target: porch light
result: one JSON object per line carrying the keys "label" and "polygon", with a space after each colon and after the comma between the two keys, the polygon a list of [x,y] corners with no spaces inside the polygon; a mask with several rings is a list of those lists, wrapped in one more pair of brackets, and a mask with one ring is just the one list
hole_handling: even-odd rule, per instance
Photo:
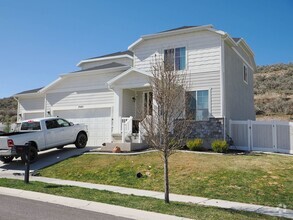
{"label": "porch light", "polygon": [[136,100],[136,99],[133,95],[132,100],[134,103]]}
{"label": "porch light", "polygon": [[51,116],[51,112],[49,111],[47,111],[47,113],[50,117]]}

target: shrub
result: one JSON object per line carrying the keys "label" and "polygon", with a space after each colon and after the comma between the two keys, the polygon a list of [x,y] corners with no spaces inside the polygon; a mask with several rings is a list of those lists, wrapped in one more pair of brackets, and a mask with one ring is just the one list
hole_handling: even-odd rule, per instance
{"label": "shrub", "polygon": [[199,138],[196,139],[187,141],[186,146],[187,144],[188,149],[192,151],[197,151],[202,150],[203,140]]}
{"label": "shrub", "polygon": [[214,151],[220,153],[227,152],[227,151],[229,147],[228,143],[224,140],[214,140],[211,145],[212,145],[213,152]]}

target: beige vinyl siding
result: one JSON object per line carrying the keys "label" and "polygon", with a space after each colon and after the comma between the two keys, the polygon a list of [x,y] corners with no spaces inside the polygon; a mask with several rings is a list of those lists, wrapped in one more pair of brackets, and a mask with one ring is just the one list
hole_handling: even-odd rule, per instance
{"label": "beige vinyl siding", "polygon": [[83,75],[72,76],[68,77],[68,76],[62,79],[55,85],[51,88],[49,89],[48,93],[64,92],[69,91],[78,91],[94,89],[103,89],[107,88],[107,86],[106,82],[118,75],[123,71],[119,71],[121,72],[102,73],[94,74],[87,74],[86,72],[82,73]]}
{"label": "beige vinyl siding", "polygon": [[236,47],[234,47],[239,54],[247,61],[250,66],[255,67],[255,62],[253,58],[253,56],[252,58],[249,54],[248,56],[249,53],[244,50],[241,46],[241,44],[240,44]]}
{"label": "beige vinyl siding", "polygon": [[186,47],[186,71],[190,83],[187,89],[191,91],[200,90],[210,90],[211,106],[211,113],[213,117],[222,117],[221,110],[221,97],[220,80],[221,58],[221,39],[220,35],[207,31],[200,31],[202,32],[197,32],[168,37],[164,37],[151,40],[146,40],[136,47],[134,49],[134,66],[139,69],[145,71],[150,71],[151,66],[155,59],[155,56],[159,60],[163,58],[164,49],[171,48]]}
{"label": "beige vinyl siding", "polygon": [[112,86],[119,88],[135,88],[148,86],[150,81],[148,77],[149,76],[143,75],[145,74],[138,73],[133,71],[126,76],[120,79],[115,82],[114,82]]}
{"label": "beige vinyl siding", "polygon": [[135,97],[135,92],[133,90],[125,89],[123,91],[123,101],[122,108],[123,106],[122,113],[122,117],[126,117],[133,116],[134,118],[135,114],[135,100],[134,102],[132,98]]}
{"label": "beige vinyl siding", "polygon": [[236,120],[255,120],[255,115],[253,95],[253,74],[254,74],[250,68],[247,68],[248,72],[248,83],[245,83],[243,79],[243,67],[244,63],[242,60],[229,45],[225,43],[224,47],[225,65],[224,73],[225,85],[225,101],[226,117],[228,121],[229,119]]}
{"label": "beige vinyl siding", "polygon": [[182,47],[186,47],[187,70],[192,72],[196,72],[215,71],[220,70],[220,50],[221,40],[220,36],[211,32],[207,31],[200,31],[202,32],[197,32],[179,35],[175,36],[165,37],[143,41],[141,44],[134,48],[134,67],[144,71],[150,71],[150,68],[155,59],[155,56],[159,60],[163,58],[164,49]]}
{"label": "beige vinyl siding", "polygon": [[19,98],[19,113],[21,113],[27,111],[31,111],[42,110],[43,112],[44,106],[44,97],[39,97],[35,98]]}
{"label": "beige vinyl siding", "polygon": [[81,65],[81,69],[85,69],[94,67],[103,65],[108,64],[114,62],[122,64],[128,66],[132,66],[133,61],[131,60],[133,59],[127,58],[115,58],[117,59],[105,60],[97,61],[85,63]]}
{"label": "beige vinyl siding", "polygon": [[192,73],[188,76],[189,82],[190,80],[190,85],[188,86],[188,90],[190,91],[203,90],[209,90],[210,92],[211,116],[216,118],[218,117],[222,117],[221,112],[221,97],[220,76],[220,72],[218,71],[211,71],[213,72]]}
{"label": "beige vinyl siding", "polygon": [[102,105],[107,105],[109,106],[114,105],[114,92],[111,91],[107,89],[100,89],[98,90],[79,91],[73,92],[69,92],[53,93],[47,94],[47,110],[49,110],[53,107],[54,108],[59,108],[64,107],[65,109],[69,107],[73,108],[71,109],[85,108],[93,106]]}

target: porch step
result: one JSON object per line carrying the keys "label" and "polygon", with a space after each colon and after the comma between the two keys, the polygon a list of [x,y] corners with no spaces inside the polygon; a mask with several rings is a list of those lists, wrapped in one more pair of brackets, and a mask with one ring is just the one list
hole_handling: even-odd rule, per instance
{"label": "porch step", "polygon": [[[131,135],[129,135],[125,137],[125,142],[128,143],[137,143],[139,142],[139,138],[138,133],[134,133]],[[112,133],[112,137],[113,143],[122,143],[122,134],[118,133],[114,133],[113,135]]]}

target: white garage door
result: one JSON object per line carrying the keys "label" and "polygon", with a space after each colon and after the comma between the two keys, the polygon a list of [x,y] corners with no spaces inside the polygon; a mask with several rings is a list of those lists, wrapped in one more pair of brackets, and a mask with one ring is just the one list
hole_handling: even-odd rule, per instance
{"label": "white garage door", "polygon": [[22,120],[34,119],[39,118],[43,118],[44,116],[44,112],[36,112],[38,113],[34,112],[36,113],[24,113],[23,116]]}
{"label": "white garage door", "polygon": [[100,146],[104,143],[107,142],[111,142],[111,108],[101,108],[97,109],[89,109],[67,110],[56,110],[53,112],[54,116],[58,116],[76,124],[78,123],[82,123],[87,125],[88,126],[89,138],[87,145],[88,146]]}

